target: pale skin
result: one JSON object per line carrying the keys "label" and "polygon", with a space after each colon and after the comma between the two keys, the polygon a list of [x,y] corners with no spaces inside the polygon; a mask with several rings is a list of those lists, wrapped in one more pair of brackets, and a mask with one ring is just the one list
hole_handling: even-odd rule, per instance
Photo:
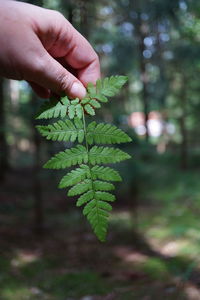
{"label": "pale skin", "polygon": [[94,50],[87,40],[69,23],[63,15],[56,11],[46,9],[26,3],[9,0],[0,0],[0,76],[11,79],[28,81],[36,93],[43,98],[48,98],[52,92],[59,95],[63,92],[71,98],[83,98],[86,93],[86,87],[89,82],[95,83],[100,76],[100,67],[98,57]]}

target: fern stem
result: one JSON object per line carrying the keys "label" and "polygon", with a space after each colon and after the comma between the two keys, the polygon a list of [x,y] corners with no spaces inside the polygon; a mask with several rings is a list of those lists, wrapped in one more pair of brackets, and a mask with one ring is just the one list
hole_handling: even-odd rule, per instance
{"label": "fern stem", "polygon": [[[83,119],[82,117],[83,121],[83,127],[85,139],[85,143],[87,151],[88,156],[89,158],[89,146],[87,140],[87,130],[86,125],[85,116],[83,108],[82,109],[82,113]],[[89,163],[89,160],[88,161]]]}
{"label": "fern stem", "polygon": [[[95,191],[92,175],[91,168],[92,168],[89,157],[89,146],[87,140],[87,130],[84,111],[83,109],[83,126],[84,128],[85,142],[87,152],[88,160],[88,165],[91,179],[91,183],[93,192]],[[97,211],[99,210],[98,204],[98,200],[96,199],[95,199]],[[98,222],[99,224],[99,215],[97,212],[97,216]]]}
{"label": "fern stem", "polygon": [[88,160],[88,164],[91,180],[92,186],[93,192],[94,190],[93,180],[92,176],[91,167],[89,156],[89,146],[87,140],[87,130],[85,116],[83,108],[82,107],[83,113],[82,112],[83,118],[83,127],[85,139],[85,144],[87,152]]}

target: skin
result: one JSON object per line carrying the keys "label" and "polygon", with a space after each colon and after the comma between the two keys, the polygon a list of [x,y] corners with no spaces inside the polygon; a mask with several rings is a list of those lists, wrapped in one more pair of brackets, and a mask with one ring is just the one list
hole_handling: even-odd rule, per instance
{"label": "skin", "polygon": [[43,98],[48,98],[51,92],[58,94],[65,92],[68,96],[82,98],[85,96],[86,92],[85,88],[89,82],[95,83],[100,76],[100,69],[98,57],[94,50],[87,40],[67,21],[63,15],[56,11],[46,9],[29,4],[10,0],[0,0],[0,76],[17,80],[25,80],[29,82],[36,93]]}

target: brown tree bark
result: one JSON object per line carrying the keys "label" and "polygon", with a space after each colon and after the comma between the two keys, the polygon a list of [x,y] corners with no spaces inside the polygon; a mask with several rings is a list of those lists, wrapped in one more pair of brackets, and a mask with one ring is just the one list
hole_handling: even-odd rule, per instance
{"label": "brown tree bark", "polygon": [[31,103],[33,110],[33,115],[31,119],[32,135],[33,142],[34,146],[34,164],[32,170],[32,190],[34,201],[34,229],[36,234],[41,235],[44,233],[44,206],[42,194],[42,184],[40,179],[41,161],[40,156],[41,140],[39,135],[35,127],[35,122],[34,117],[36,113],[35,109],[36,103],[37,100],[35,95],[33,94],[32,93]]}

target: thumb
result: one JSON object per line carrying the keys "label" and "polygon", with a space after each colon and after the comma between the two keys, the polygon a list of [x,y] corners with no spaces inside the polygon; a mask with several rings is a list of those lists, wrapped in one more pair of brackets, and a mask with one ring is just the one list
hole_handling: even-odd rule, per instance
{"label": "thumb", "polygon": [[58,94],[64,92],[70,97],[74,98],[78,97],[79,98],[83,98],[86,94],[86,90],[83,84],[72,74],[66,69],[47,52],[40,58],[34,60],[34,65],[32,66],[32,70],[29,70],[30,75],[28,79],[39,85],[52,91]]}

